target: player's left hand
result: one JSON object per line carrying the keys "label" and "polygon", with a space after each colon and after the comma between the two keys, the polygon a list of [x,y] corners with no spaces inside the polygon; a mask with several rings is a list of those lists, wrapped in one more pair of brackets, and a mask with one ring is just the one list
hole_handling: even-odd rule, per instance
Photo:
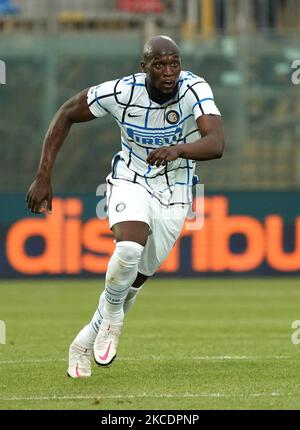
{"label": "player's left hand", "polygon": [[153,150],[149,154],[146,161],[148,163],[152,165],[156,165],[157,167],[166,165],[168,161],[173,161],[180,157],[181,150],[180,145],[176,145],[169,147],[165,147]]}

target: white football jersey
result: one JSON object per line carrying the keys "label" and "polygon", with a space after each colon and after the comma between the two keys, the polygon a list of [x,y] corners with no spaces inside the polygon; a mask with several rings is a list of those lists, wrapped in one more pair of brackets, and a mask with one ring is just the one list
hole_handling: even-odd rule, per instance
{"label": "white football jersey", "polygon": [[196,161],[179,158],[160,167],[152,166],[146,162],[148,154],[154,149],[162,147],[193,142],[201,137],[195,120],[200,116],[206,114],[221,115],[215,104],[211,88],[205,80],[188,71],[182,71],[179,78],[177,94],[170,100],[162,105],[151,100],[145,85],[146,73],[138,73],[124,78],[106,82],[90,88],[88,92],[88,101],[89,109],[95,117],[101,117],[107,114],[111,114],[119,125],[121,132],[121,150],[114,157],[112,163],[112,171],[107,178],[108,182],[114,184],[122,179],[139,184],[147,189],[149,193],[163,205],[191,204],[191,191]]}

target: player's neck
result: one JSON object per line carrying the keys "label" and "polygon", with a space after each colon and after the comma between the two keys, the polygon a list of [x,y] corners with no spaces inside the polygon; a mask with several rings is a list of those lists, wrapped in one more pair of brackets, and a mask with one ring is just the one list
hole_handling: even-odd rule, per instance
{"label": "player's neck", "polygon": [[150,99],[156,103],[161,104],[163,104],[174,98],[177,92],[177,84],[171,94],[164,94],[160,92],[155,88],[148,83],[146,79],[146,88],[149,95]]}

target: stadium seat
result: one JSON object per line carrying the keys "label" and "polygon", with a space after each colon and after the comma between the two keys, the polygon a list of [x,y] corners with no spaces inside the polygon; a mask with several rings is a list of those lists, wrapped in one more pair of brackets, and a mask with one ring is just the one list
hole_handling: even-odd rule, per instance
{"label": "stadium seat", "polygon": [[63,24],[76,24],[83,23],[85,20],[85,14],[80,11],[62,11],[58,16],[59,22]]}
{"label": "stadium seat", "polygon": [[0,0],[0,15],[9,15],[16,14],[20,12],[20,8],[19,7],[12,4],[11,1],[12,0]]}
{"label": "stadium seat", "polygon": [[119,11],[133,13],[143,13],[145,14],[150,13],[159,14],[163,12],[164,12],[164,6],[161,0],[118,0],[117,4],[117,8]]}

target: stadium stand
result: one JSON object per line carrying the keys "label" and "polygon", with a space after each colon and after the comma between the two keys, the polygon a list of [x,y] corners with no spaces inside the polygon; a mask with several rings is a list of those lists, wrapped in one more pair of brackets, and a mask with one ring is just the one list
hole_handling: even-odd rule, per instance
{"label": "stadium stand", "polygon": [[[187,2],[162,0],[151,4],[158,10],[159,30],[176,38],[180,43],[184,67],[208,79],[225,119],[226,149],[222,164],[216,161],[200,164],[200,178],[212,189],[273,189],[300,188],[299,118],[300,112],[300,91],[291,82],[291,61],[299,56],[297,21],[289,21],[289,32],[284,31],[286,20],[291,17],[286,8],[291,2],[277,1],[276,28],[262,30],[258,25],[256,33],[252,31],[255,26],[251,25],[249,31],[236,34],[230,17],[238,12],[238,7],[243,1],[214,2],[215,7],[223,7],[223,27],[219,33],[217,25],[213,36],[205,37],[196,29],[193,35],[179,32],[168,26],[170,21],[181,22],[188,16]],[[10,0],[12,5],[19,8],[19,13],[11,16],[0,15],[0,22],[20,22],[12,33],[14,23],[6,27],[0,38],[0,51],[7,64],[9,85],[1,85],[1,108],[0,123],[1,139],[7,143],[8,151],[0,145],[3,179],[0,185],[2,191],[17,191],[24,188],[24,181],[29,180],[38,162],[41,142],[52,115],[61,103],[81,89],[93,84],[133,73],[138,70],[139,56],[143,41],[138,23],[143,23],[143,15],[134,2],[97,0],[62,0],[49,12],[47,0]],[[71,131],[72,161],[67,163],[69,146],[64,147],[57,161],[55,180],[56,190],[89,191],[104,180],[111,158],[118,148],[119,133],[111,118],[107,118],[77,127]],[[58,35],[37,30],[50,28],[59,30]],[[77,173],[89,166],[85,171],[85,183]],[[294,15],[300,12],[294,1]],[[16,168],[13,176],[10,170],[12,163]],[[52,18],[58,26],[48,25]],[[196,21],[201,24],[200,16],[196,15]],[[254,10],[249,14],[255,19]],[[25,105],[27,109],[15,109]],[[198,0],[189,3],[200,4]],[[169,16],[163,21],[162,15]]]}
{"label": "stadium stand", "polygon": [[20,12],[20,8],[12,4],[10,0],[0,0],[0,15],[12,15],[16,14]]}
{"label": "stadium stand", "polygon": [[[234,34],[245,31],[258,31],[263,32],[266,28],[273,29],[300,28],[300,2],[296,0],[254,0],[250,2],[246,0],[141,0],[5,0],[1,0],[0,5],[3,4],[3,10],[11,11],[10,16],[1,14],[0,6],[0,30],[44,30],[56,28],[62,30],[87,30],[92,31],[109,30],[122,31],[127,28],[143,28],[145,21],[145,17],[154,19],[158,25],[168,29],[185,29],[186,35],[190,37],[194,34],[208,35],[217,32],[221,34]],[[15,13],[14,20],[11,14]]]}

